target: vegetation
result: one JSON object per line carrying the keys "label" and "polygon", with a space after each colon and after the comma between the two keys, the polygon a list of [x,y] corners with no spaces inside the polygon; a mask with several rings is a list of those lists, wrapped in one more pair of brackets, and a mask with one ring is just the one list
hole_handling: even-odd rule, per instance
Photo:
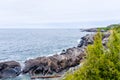
{"label": "vegetation", "polygon": [[94,43],[93,45],[89,45],[86,50],[86,55],[87,53],[86,59],[83,63],[80,68],[73,73],[67,73],[64,79],[62,80],[120,80],[120,36],[119,38],[120,34],[120,25],[119,25],[115,26],[116,27],[110,29],[111,34],[109,38],[109,42],[107,44],[107,50],[102,44],[102,33],[98,32],[95,36]]}
{"label": "vegetation", "polygon": [[98,30],[102,30],[107,31],[111,29],[111,27],[104,27],[102,28],[98,28]]}
{"label": "vegetation", "polygon": [[114,24],[110,25],[106,27],[99,28],[97,29],[102,30],[107,31],[119,26],[120,28],[120,24]]}

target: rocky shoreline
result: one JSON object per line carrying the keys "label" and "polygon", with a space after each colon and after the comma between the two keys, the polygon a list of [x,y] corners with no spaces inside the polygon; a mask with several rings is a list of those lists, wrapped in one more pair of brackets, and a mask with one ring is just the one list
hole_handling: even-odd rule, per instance
{"label": "rocky shoreline", "polygon": [[[59,73],[72,67],[74,67],[80,64],[81,60],[83,60],[85,55],[85,49],[87,45],[95,43],[94,42],[94,34],[87,34],[86,36],[82,37],[80,42],[77,47],[69,48],[65,50],[63,50],[60,54],[56,54],[52,56],[44,57],[46,56],[42,57],[38,57],[34,59],[30,59],[25,61],[24,65],[26,66],[22,69],[20,63],[19,63],[15,61],[11,61],[1,62],[0,65],[0,78],[6,78],[19,76],[21,74],[25,74],[30,73],[28,74],[33,75],[38,74],[47,75],[55,73]],[[110,34],[109,32],[103,32],[104,37],[103,35],[102,42],[104,46],[105,46],[108,41],[108,36],[109,38]]]}
{"label": "rocky shoreline", "polygon": [[[89,29],[81,29],[82,32],[98,32],[98,28],[91,28]],[[103,29],[101,29],[100,32],[107,32]]]}

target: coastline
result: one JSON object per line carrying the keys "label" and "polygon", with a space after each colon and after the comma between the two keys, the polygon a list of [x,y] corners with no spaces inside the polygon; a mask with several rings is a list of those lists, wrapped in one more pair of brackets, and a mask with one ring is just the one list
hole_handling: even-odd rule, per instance
{"label": "coastline", "polygon": [[[85,52],[85,47],[90,44],[93,44],[93,40],[94,42],[93,37],[94,35],[89,34],[81,38],[81,40],[77,47],[67,48],[69,49],[64,50],[59,54],[54,55],[52,56],[44,57],[40,57],[33,59],[26,60],[24,65],[26,66],[21,70],[21,65],[15,65],[19,62],[14,61],[16,62],[14,64],[9,62],[8,60],[7,63],[9,63],[9,65],[7,64],[8,65],[3,68],[3,65],[6,65],[6,62],[5,62],[0,63],[1,70],[4,72],[4,69],[5,71],[7,67],[8,68],[8,72],[7,72],[3,74],[7,76],[2,76],[3,75],[1,72],[0,76],[1,74],[0,78],[5,78],[11,76],[9,77],[13,77],[20,76],[18,75],[25,73],[23,74],[29,73],[31,76],[31,74],[33,75],[37,73],[35,72],[45,75],[45,73],[49,74],[58,73],[58,74],[63,71],[66,70],[71,69],[69,68],[74,67],[80,64],[81,61],[85,55],[84,52],[85,54],[84,50]],[[10,74],[12,70],[13,75],[10,75]],[[19,68],[19,69],[16,68],[20,67]],[[9,76],[6,75],[8,75],[9,72]],[[72,61],[72,65],[71,63]],[[39,71],[41,72],[38,72]]]}

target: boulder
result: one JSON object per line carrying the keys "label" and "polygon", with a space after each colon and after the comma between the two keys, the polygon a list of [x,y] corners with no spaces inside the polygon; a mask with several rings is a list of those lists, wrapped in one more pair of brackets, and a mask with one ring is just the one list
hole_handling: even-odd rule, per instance
{"label": "boulder", "polygon": [[86,46],[90,44],[93,44],[94,40],[94,34],[87,34],[86,36],[82,37],[80,43],[79,42],[78,47]]}
{"label": "boulder", "polygon": [[19,63],[15,61],[7,61],[5,62],[1,62],[0,65],[0,78],[7,78],[14,77],[18,76],[21,72],[21,67]]}

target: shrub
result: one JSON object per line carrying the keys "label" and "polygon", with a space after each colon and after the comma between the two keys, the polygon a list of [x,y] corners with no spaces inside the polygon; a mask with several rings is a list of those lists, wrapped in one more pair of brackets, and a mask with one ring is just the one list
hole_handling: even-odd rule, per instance
{"label": "shrub", "polygon": [[64,79],[62,80],[120,80],[120,36],[119,38],[120,34],[120,27],[118,26],[111,30],[111,36],[109,37],[109,41],[107,45],[108,48],[106,50],[102,44],[102,35],[99,31],[95,36],[94,39],[94,43],[93,45],[89,45],[86,50],[86,55],[87,53],[86,59],[83,63],[83,65],[77,70],[72,74],[71,73],[67,73]]}

